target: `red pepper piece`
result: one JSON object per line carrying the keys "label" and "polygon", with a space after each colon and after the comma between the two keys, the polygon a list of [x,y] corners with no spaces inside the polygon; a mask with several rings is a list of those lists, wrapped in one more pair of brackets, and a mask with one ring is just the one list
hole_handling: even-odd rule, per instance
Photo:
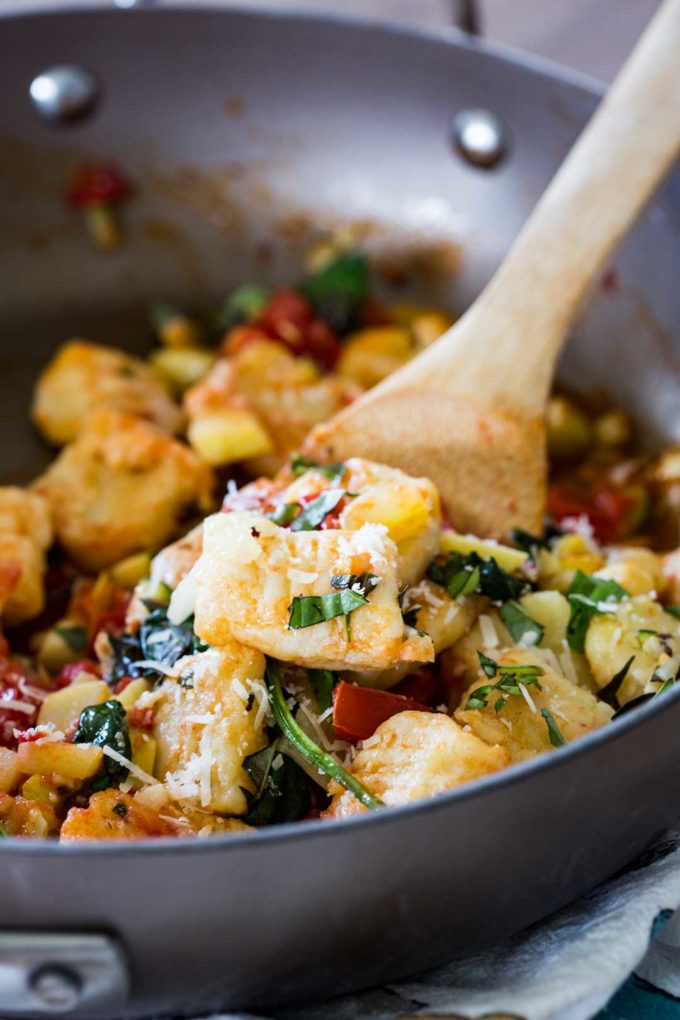
{"label": "red pepper piece", "polygon": [[361,687],[342,681],[335,687],[333,706],[333,724],[337,737],[352,743],[369,738],[373,734],[380,724],[398,713],[409,710],[418,711],[431,711],[427,706],[413,699],[385,691]]}

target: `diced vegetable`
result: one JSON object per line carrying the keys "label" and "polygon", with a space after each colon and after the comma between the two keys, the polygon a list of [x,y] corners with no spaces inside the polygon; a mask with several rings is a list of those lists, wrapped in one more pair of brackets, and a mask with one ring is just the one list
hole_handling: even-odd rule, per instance
{"label": "diced vegetable", "polygon": [[368,328],[349,336],[344,344],[335,369],[341,375],[352,380],[364,388],[370,388],[409,361],[416,351],[408,331],[398,326],[387,325]]}
{"label": "diced vegetable", "polygon": [[220,411],[216,411],[194,420],[190,423],[187,434],[189,441],[200,457],[210,465],[219,466],[247,459],[266,455],[273,451],[273,443],[267,432],[256,416],[250,411],[240,408],[229,408]]}
{"label": "diced vegetable", "polygon": [[56,730],[66,733],[72,725],[78,721],[83,710],[89,706],[105,702],[110,696],[110,689],[107,683],[100,680],[90,680],[86,682],[72,684],[48,695],[41,706],[38,717],[39,724],[53,724]]}
{"label": "diced vegetable", "polygon": [[333,725],[337,736],[352,743],[370,738],[381,723],[402,711],[429,711],[428,707],[413,699],[386,691],[361,687],[342,681],[336,687],[333,702]]}
{"label": "diced vegetable", "polygon": [[175,349],[196,347],[200,340],[200,330],[197,322],[177,307],[165,304],[157,304],[152,307],[150,311],[151,324],[161,343],[166,347]]}
{"label": "diced vegetable", "polygon": [[113,565],[109,572],[114,583],[118,586],[128,591],[132,591],[140,582],[148,576],[151,563],[151,557],[149,553],[142,552],[128,557]]}
{"label": "diced vegetable", "polygon": [[17,763],[20,771],[30,775],[36,773],[40,775],[57,774],[69,779],[84,780],[92,778],[100,770],[103,759],[103,753],[100,747],[52,741],[42,743],[26,742],[19,745],[17,753]]}
{"label": "diced vegetable", "polygon": [[561,459],[571,459],[581,454],[588,448],[592,441],[592,432],[589,420],[584,413],[579,410],[573,402],[562,396],[556,396],[551,398],[548,404],[547,415],[548,447],[551,456]]}
{"label": "diced vegetable", "polygon": [[207,375],[215,361],[215,355],[206,349],[186,346],[179,349],[168,348],[156,351],[152,354],[150,360],[155,373],[166,386],[176,395],[181,395],[188,389],[196,384]]}
{"label": "diced vegetable", "polygon": [[16,752],[0,746],[0,793],[11,793],[17,784],[21,773]]}
{"label": "diced vegetable", "polygon": [[141,696],[151,690],[152,686],[150,682],[141,678],[133,680],[125,686],[123,690],[116,694],[116,698],[122,705],[126,712],[130,712]]}

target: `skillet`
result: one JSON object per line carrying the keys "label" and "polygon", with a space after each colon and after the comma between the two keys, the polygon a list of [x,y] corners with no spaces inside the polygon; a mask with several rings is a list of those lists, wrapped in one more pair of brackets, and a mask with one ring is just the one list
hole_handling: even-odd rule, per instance
{"label": "skillet", "polygon": [[[318,226],[348,220],[362,225],[368,246],[387,262],[402,257],[415,267],[413,287],[462,308],[483,285],[598,100],[596,89],[582,79],[453,33],[398,30],[346,20],[168,4],[128,11],[88,3],[60,11],[6,0],[0,18],[0,357],[3,363],[1,481],[29,479],[46,455],[25,421],[31,383],[54,347],[74,333],[134,348],[144,344],[144,308],[159,296],[185,303],[222,295],[244,279],[294,279],[300,253]],[[675,692],[561,751],[429,801],[336,824],[313,822],[204,841],[71,846],[5,840],[0,846],[4,910],[0,930],[0,1006],[4,1015],[40,1017],[55,1013],[92,1020],[192,1014],[219,1008],[257,1009],[356,989],[410,974],[532,923],[594,887],[622,867],[678,818],[680,700]],[[680,178],[675,175],[647,213],[594,297],[564,357],[562,380],[583,390],[603,386],[644,425],[650,442],[680,438],[677,394],[680,304],[674,286],[680,230]],[[138,194],[125,213],[126,243],[115,256],[97,256],[59,197],[75,163],[92,156],[114,158],[134,180]],[[96,77],[100,95],[91,114],[61,129],[42,120],[31,106],[28,85],[41,71],[66,61],[88,67]],[[481,107],[500,117],[506,155],[486,171],[464,160],[453,145],[453,118],[462,110]]]}

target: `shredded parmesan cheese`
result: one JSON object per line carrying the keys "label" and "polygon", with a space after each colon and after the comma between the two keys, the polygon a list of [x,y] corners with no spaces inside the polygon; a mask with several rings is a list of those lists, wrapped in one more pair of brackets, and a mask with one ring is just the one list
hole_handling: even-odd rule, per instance
{"label": "shredded parmesan cheese", "polygon": [[492,619],[489,615],[484,614],[479,616],[479,624],[484,647],[488,649],[498,647],[499,643],[498,635]]}
{"label": "shredded parmesan cheese", "polygon": [[105,755],[129,770],[130,774],[143,783],[150,785],[156,785],[158,781],[121,754],[106,744],[102,750]]}

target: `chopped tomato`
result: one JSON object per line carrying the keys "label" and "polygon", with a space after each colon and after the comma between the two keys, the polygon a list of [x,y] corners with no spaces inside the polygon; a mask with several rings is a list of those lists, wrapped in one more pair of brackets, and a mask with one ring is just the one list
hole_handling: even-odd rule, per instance
{"label": "chopped tomato", "polygon": [[98,676],[101,676],[101,668],[99,664],[92,659],[83,659],[64,665],[59,673],[52,682],[53,689],[60,689],[70,685],[80,673],[85,672]]}
{"label": "chopped tomato", "polygon": [[20,662],[10,656],[8,645],[4,638],[0,638],[0,745],[9,748],[16,747],[15,730],[20,731],[33,727],[43,697],[37,680]]}
{"label": "chopped tomato", "polygon": [[316,316],[310,303],[295,290],[282,288],[274,291],[262,312],[248,325],[235,328],[229,334],[226,344],[226,353],[233,354],[252,343],[263,340],[273,340],[282,343],[295,355],[307,355],[326,369],[331,369],[336,362],[340,349],[340,340],[325,320]]}
{"label": "chopped tomato", "polygon": [[133,192],[130,183],[114,165],[102,162],[85,162],[78,167],[67,195],[69,202],[78,208],[85,208],[95,205],[109,205],[121,201],[129,196]]}
{"label": "chopped tomato", "polygon": [[430,711],[427,706],[411,698],[385,691],[361,687],[342,681],[335,687],[333,706],[333,725],[337,736],[341,739],[354,743],[371,737],[380,724],[398,713],[409,710],[420,711]]}
{"label": "chopped tomato", "polygon": [[633,532],[640,524],[645,505],[644,490],[638,486],[632,486],[625,488],[616,488],[612,486],[590,486],[586,483],[582,485],[578,480],[571,483],[557,483],[550,488],[548,499],[548,511],[558,524],[569,518],[584,516],[590,522],[596,537],[603,542],[614,542],[621,541]]}

